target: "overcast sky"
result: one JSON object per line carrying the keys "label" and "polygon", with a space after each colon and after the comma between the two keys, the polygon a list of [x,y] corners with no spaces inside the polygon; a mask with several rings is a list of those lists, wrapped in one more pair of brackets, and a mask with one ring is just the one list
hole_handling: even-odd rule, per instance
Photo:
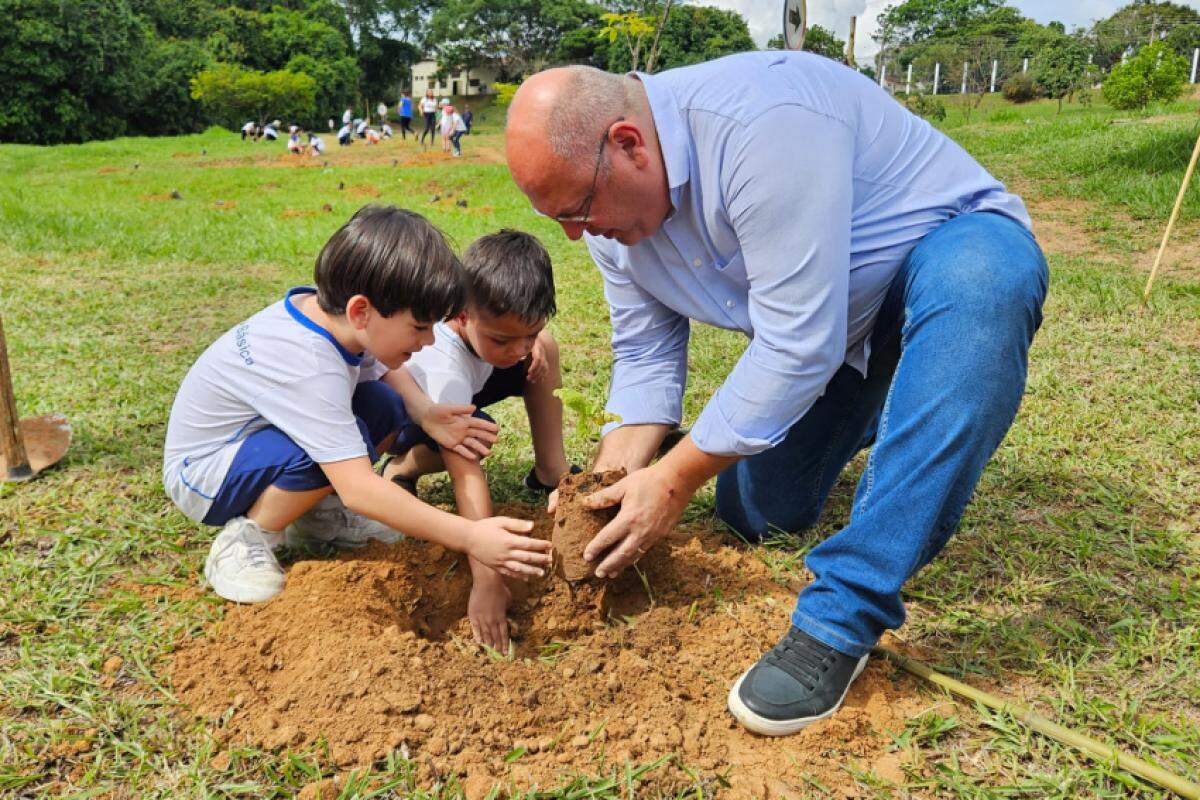
{"label": "overcast sky", "polygon": [[[878,48],[871,37],[876,27],[876,18],[888,5],[897,4],[901,0],[807,0],[810,23],[833,29],[843,40],[848,32],[850,15],[859,12],[855,52],[860,57],[875,53]],[[1086,27],[1096,20],[1109,16],[1118,9],[1128,4],[1129,0],[1008,0],[1027,16],[1039,22],[1062,21],[1069,31],[1075,27]],[[762,47],[769,38],[781,32],[783,0],[696,0],[698,4],[710,5],[739,11],[748,21],[751,33],[757,43]],[[1200,0],[1174,0],[1179,3],[1200,11]]]}

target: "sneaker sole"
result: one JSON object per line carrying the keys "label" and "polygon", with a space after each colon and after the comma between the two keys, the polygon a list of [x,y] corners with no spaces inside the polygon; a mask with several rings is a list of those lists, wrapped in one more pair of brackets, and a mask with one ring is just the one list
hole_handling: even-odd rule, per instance
{"label": "sneaker sole", "polygon": [[828,718],[839,710],[852,684],[864,669],[869,655],[863,655],[841,696],[831,709],[818,715],[785,720],[775,720],[764,717],[753,711],[741,701],[739,694],[740,687],[753,666],[745,671],[732,687],[728,697],[728,708],[737,721],[750,731],[766,736],[784,736],[794,734],[814,723]]}
{"label": "sneaker sole", "polygon": [[283,587],[281,584],[276,590],[263,587],[251,587],[227,580],[220,576],[210,576],[206,568],[205,579],[217,594],[223,598],[233,602],[250,604],[268,601],[281,593]]}

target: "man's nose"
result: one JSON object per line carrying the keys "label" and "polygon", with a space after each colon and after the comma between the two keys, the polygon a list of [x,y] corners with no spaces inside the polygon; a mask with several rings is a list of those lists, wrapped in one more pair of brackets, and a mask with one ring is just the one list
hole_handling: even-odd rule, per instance
{"label": "man's nose", "polygon": [[572,222],[566,222],[560,221],[560,224],[563,229],[565,234],[570,240],[575,241],[579,240],[585,231],[586,225],[582,223]]}

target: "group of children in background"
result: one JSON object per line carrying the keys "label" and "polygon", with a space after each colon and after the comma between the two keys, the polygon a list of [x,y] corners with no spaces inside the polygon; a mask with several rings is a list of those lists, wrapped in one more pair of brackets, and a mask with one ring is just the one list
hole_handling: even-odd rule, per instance
{"label": "group of children in background", "polygon": [[[204,575],[218,595],[237,602],[264,602],[282,591],[286,579],[273,551],[284,545],[358,546],[372,540],[394,542],[403,534],[467,554],[473,581],[467,616],[478,641],[503,651],[509,646],[506,612],[512,597],[504,579],[538,576],[551,566],[550,543],[527,536],[531,522],[495,516],[480,459],[488,454],[499,429],[481,409],[508,397],[522,397],[529,420],[535,460],[524,481],[529,490],[547,495],[569,469],[562,437],[562,405],[554,393],[561,383],[558,347],[544,326],[557,310],[550,256],[533,235],[506,229],[472,243],[459,260],[442,232],[417,213],[394,206],[363,207],[328,240],[316,260],[313,287],[291,288],[284,298],[233,327],[203,352],[184,378],[169,415],[162,478],[170,499],[193,521],[221,528],[207,556]],[[451,477],[459,514],[453,515],[421,502],[415,494],[418,477],[444,469]]]}
{"label": "group of children in background", "polygon": [[[443,152],[451,152],[455,157],[462,156],[461,139],[471,131],[473,116],[469,105],[465,105],[463,112],[459,113],[446,97],[439,104],[430,89],[421,101],[420,108],[426,124],[419,141],[424,145],[427,134],[432,144],[436,131],[440,132]],[[336,132],[336,138],[340,146],[350,146],[356,137],[371,145],[394,136],[394,130],[389,123],[388,106],[381,101],[375,110],[381,125],[376,130],[367,119],[353,117],[353,109],[347,107],[342,116],[342,125]],[[288,150],[292,154],[318,156],[325,152],[324,141],[314,133],[307,133],[307,142],[303,141],[304,132],[295,124],[289,127]],[[256,142],[262,139],[276,142],[281,122],[277,120],[261,125],[255,121],[248,121],[242,126],[241,139]],[[411,133],[416,140],[417,135],[412,127],[413,101],[409,93],[404,92],[396,108],[402,139]],[[328,122],[330,131],[334,131],[335,121],[331,118]]]}

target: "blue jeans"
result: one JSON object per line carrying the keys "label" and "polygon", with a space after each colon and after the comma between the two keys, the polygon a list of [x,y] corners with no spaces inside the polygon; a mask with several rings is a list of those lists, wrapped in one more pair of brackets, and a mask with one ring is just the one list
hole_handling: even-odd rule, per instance
{"label": "blue jeans", "polygon": [[845,364],[832,378],[823,395],[775,448],[740,461],[720,475],[717,485],[717,516],[748,539],[759,540],[773,530],[796,531],[814,525],[840,472],[861,448],[872,447],[845,527],[810,551],[805,562],[815,579],[800,593],[792,618],[794,626],[853,658],[868,652],[885,630],[900,628],[906,617],[900,591],[907,580],[939,553],[954,532],[983,469],[1013,421],[1025,388],[1028,350],[1040,322],[1049,279],[1045,259],[1031,234],[1011,219],[994,213],[972,213],[953,218],[926,235],[913,249],[895,276],[873,329],[867,378]]}

